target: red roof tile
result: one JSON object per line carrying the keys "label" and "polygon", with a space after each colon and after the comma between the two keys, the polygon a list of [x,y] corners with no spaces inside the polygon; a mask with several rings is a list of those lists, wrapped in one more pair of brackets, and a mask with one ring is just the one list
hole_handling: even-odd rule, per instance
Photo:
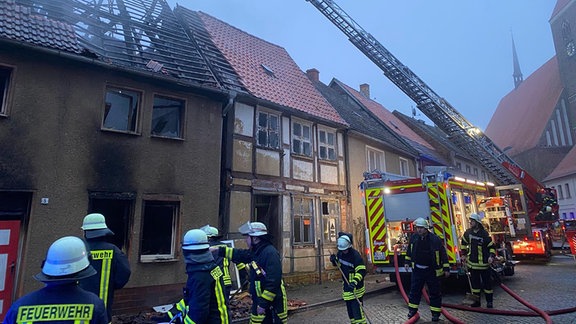
{"label": "red roof tile", "polygon": [[368,98],[358,91],[340,82],[341,85],[352,95],[389,127],[400,136],[407,138],[428,148],[434,150],[432,146],[415,132],[411,128],[380,104]]}
{"label": "red roof tile", "polygon": [[317,90],[305,74],[297,65],[284,48],[263,40],[227,24],[203,12],[198,12],[216,45],[221,51],[241,78],[248,91],[256,97],[284,106],[298,110],[323,119],[332,121],[344,125],[348,125],[337,112]]}
{"label": "red roof tile", "polygon": [[572,175],[576,174],[576,146],[574,146],[564,158],[548,176],[543,181],[548,181],[563,177]]}
{"label": "red roof tile", "polygon": [[488,137],[501,148],[510,147],[509,154],[514,155],[536,147],[544,131],[549,119],[555,108],[563,89],[559,74],[557,59],[553,57],[531,75],[516,89],[507,94],[500,102],[485,131]]}

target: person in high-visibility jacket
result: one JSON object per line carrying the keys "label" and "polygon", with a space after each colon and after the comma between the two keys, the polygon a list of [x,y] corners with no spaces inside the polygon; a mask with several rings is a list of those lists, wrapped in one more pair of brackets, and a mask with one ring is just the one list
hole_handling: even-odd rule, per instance
{"label": "person in high-visibility jacket", "polygon": [[106,238],[115,234],[107,227],[104,215],[97,213],[92,213],[84,217],[82,228],[88,249],[91,256],[91,264],[99,275],[87,278],[80,281],[80,287],[96,294],[104,301],[107,311],[109,321],[112,321],[112,310],[115,290],[123,288],[129,280],[131,273],[129,262],[125,254],[115,245],[107,241]]}
{"label": "person in high-visibility jacket", "polygon": [[437,323],[440,319],[441,309],[441,288],[440,277],[450,277],[449,263],[446,250],[441,239],[436,235],[429,231],[430,226],[427,220],[423,218],[417,218],[413,223],[415,233],[410,237],[405,259],[406,272],[411,269],[411,285],[409,295],[409,301],[408,305],[409,309],[408,318],[415,316],[418,310],[419,304],[421,300],[422,290],[425,284],[427,285],[430,299],[430,309],[432,316],[432,321]]}
{"label": "person in high-visibility jacket", "polygon": [[[213,255],[215,262],[219,265],[225,275],[223,276],[224,282],[225,294],[228,301],[232,287],[232,278],[230,274],[230,261],[226,258],[221,256],[220,257],[216,251]],[[206,225],[201,228],[207,235],[210,246],[215,246],[217,247],[222,246],[226,247],[227,245],[219,240],[223,237],[220,234],[218,229],[210,225]],[[247,272],[245,264],[241,263],[236,265],[239,274],[238,283],[239,288],[241,288],[247,279]]]}
{"label": "person in high-visibility jacket", "polygon": [[496,252],[495,245],[489,234],[484,228],[481,217],[478,214],[474,213],[469,216],[470,224],[470,228],[466,230],[461,239],[461,256],[462,262],[466,262],[470,274],[472,294],[476,297],[476,301],[470,306],[477,307],[481,306],[480,297],[481,292],[483,289],[488,309],[493,307],[493,294],[491,278],[490,265],[494,260]]}
{"label": "person in high-visibility jacket", "polygon": [[366,267],[360,253],[352,247],[352,234],[341,232],[338,233],[337,246],[338,250],[337,255],[331,254],[330,259],[332,265],[339,268],[343,278],[342,297],[346,304],[349,319],[351,324],[362,324],[367,323],[367,321],[361,305],[365,293],[364,278],[366,274]]}
{"label": "person in high-visibility jacket", "polygon": [[188,276],[185,289],[183,302],[179,302],[176,306],[183,310],[182,322],[186,324],[199,324],[203,323],[216,324],[226,324],[230,322],[230,316],[227,305],[224,289],[224,275],[222,270],[215,262],[212,254],[209,250],[209,245],[206,233],[200,229],[191,229],[185,235],[182,244],[182,248],[186,266],[186,272]]}
{"label": "person in high-visibility jacket", "polygon": [[98,296],[79,287],[78,280],[97,275],[96,271],[90,264],[85,244],[79,237],[67,236],[54,241],[49,248],[42,266],[42,271],[34,276],[35,279],[44,283],[45,287],[21,297],[12,304],[4,319],[4,324],[41,323],[66,323],[107,324],[108,320],[104,303]]}
{"label": "person in high-visibility jacket", "polygon": [[213,251],[217,251],[218,255],[226,257],[236,264],[242,263],[246,264],[249,269],[250,279],[250,286],[249,290],[252,298],[252,303],[250,319],[250,324],[271,323],[287,323],[287,296],[282,277],[282,266],[280,256],[278,250],[271,244],[271,237],[268,233],[266,226],[260,222],[248,222],[239,227],[239,232],[246,236],[246,242],[249,249],[241,249],[224,246],[209,248]]}

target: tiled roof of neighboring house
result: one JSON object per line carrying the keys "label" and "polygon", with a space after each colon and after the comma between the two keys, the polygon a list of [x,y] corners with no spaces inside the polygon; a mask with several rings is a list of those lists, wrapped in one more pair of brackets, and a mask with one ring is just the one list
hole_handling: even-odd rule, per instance
{"label": "tiled roof of neighboring house", "polygon": [[214,42],[240,76],[245,86],[251,94],[258,98],[330,121],[345,125],[347,124],[338,113],[316,89],[306,75],[296,64],[284,48],[268,42],[227,24],[203,12],[198,12]]}
{"label": "tiled roof of neighboring house", "polygon": [[562,93],[563,89],[559,74],[557,59],[553,57],[521,83],[519,87],[506,95],[500,102],[487,127],[485,132],[488,137],[501,148],[511,147],[508,154],[512,156],[535,147],[538,143]]}
{"label": "tiled roof of neighboring house", "polygon": [[543,181],[550,181],[559,178],[571,175],[576,175],[576,147],[575,145],[556,167]]}
{"label": "tiled roof of neighboring house", "polygon": [[174,10],[175,15],[180,19],[187,33],[204,55],[216,77],[224,87],[230,90],[247,91],[243,85],[241,79],[233,68],[213,42],[197,12],[188,9],[179,5],[178,4]]}
{"label": "tiled roof of neighboring house", "polygon": [[554,8],[550,19],[554,18],[571,0],[557,0],[556,4]]}
{"label": "tiled roof of neighboring house", "polygon": [[[176,80],[179,83],[218,89],[222,88],[205,59],[176,17],[166,0],[113,1],[109,0],[96,1],[90,0],[34,0],[35,5],[30,10],[55,21],[62,21],[72,26],[83,55],[126,70],[144,72]],[[25,8],[31,2],[27,0],[14,0]],[[48,47],[54,47],[55,41],[48,38],[48,44],[41,44]]]}
{"label": "tiled roof of neighboring house", "polygon": [[413,130],[423,132],[419,134],[425,134],[444,147],[449,151],[453,152],[459,156],[468,159],[470,158],[468,154],[461,149],[448,139],[448,135],[435,125],[429,125],[425,123],[425,121],[412,118],[398,111],[393,111],[392,113],[406,124]]}
{"label": "tiled roof of neighboring house", "polygon": [[373,117],[364,109],[351,103],[343,98],[338,92],[319,81],[316,82],[312,81],[314,85],[348,123],[351,130],[377,140],[381,141],[384,145],[414,156],[418,156],[418,152],[413,149],[410,145],[387,127]]}
{"label": "tiled roof of neighboring house", "polygon": [[76,38],[74,30],[70,24],[65,23],[36,14],[28,7],[16,4],[14,0],[0,0],[0,38],[4,38],[19,41],[26,43],[74,53],[80,53],[81,49]]}
{"label": "tiled roof of neighboring house", "polygon": [[357,100],[379,118],[383,122],[395,132],[403,137],[411,140],[431,149],[435,149],[430,144],[407,126],[383,106],[375,101],[368,98],[358,91],[336,80],[343,87]]}

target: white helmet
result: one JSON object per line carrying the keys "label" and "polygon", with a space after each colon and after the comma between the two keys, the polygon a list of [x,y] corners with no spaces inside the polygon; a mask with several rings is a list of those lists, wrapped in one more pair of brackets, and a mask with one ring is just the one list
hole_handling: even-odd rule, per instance
{"label": "white helmet", "polygon": [[481,220],[482,220],[481,216],[475,213],[471,213],[473,214],[470,214],[468,218],[476,221],[481,224]]}
{"label": "white helmet", "polygon": [[182,244],[182,250],[196,250],[207,249],[210,247],[208,243],[207,235],[203,230],[199,229],[192,229],[187,232],[184,237]]}
{"label": "white helmet", "polygon": [[85,231],[85,235],[88,239],[110,235],[114,235],[114,233],[107,227],[106,222],[104,215],[97,213],[92,213],[85,216],[83,222],[81,229]]}
{"label": "white helmet", "polygon": [[419,218],[418,218],[413,222],[413,226],[416,227],[430,228],[429,224],[427,220],[421,217]]}
{"label": "white helmet", "polygon": [[220,237],[218,229],[214,227],[209,225],[206,225],[202,227],[199,229],[203,230],[206,234],[208,238],[216,237]]}
{"label": "white helmet", "polygon": [[259,222],[248,222],[239,227],[239,232],[244,235],[255,236],[261,236],[266,235],[268,234],[266,226],[263,223]]}
{"label": "white helmet", "polygon": [[345,235],[341,235],[337,240],[337,249],[341,251],[346,250],[352,246],[352,242],[350,240],[349,236]]}
{"label": "white helmet", "polygon": [[42,268],[42,272],[34,276],[38,280],[46,282],[47,281],[77,280],[85,278],[97,273],[90,264],[88,257],[88,253],[84,242],[80,238],[72,236],[66,236],[55,241],[49,248],[44,262]]}

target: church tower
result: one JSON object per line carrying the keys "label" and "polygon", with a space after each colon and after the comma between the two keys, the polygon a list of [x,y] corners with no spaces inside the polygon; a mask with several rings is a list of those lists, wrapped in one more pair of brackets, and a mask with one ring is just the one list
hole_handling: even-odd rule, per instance
{"label": "church tower", "polygon": [[519,60],[518,59],[513,36],[512,37],[512,43],[513,63],[513,67],[514,69],[513,76],[515,88],[516,89],[519,87],[523,80],[523,76],[521,71],[520,68]]}

